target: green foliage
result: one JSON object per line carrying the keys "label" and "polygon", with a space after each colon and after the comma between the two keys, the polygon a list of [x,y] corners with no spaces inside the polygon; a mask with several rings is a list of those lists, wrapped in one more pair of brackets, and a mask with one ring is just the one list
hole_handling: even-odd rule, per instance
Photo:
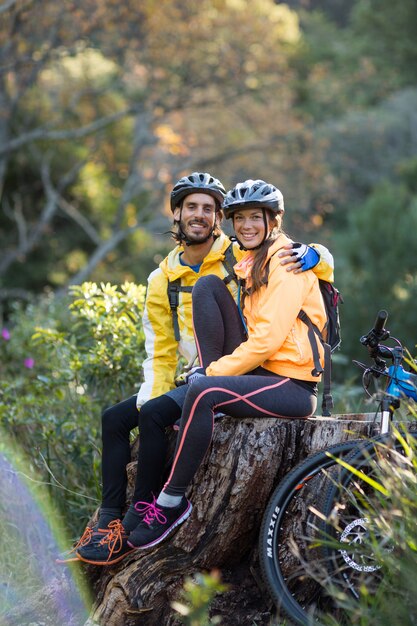
{"label": "green foliage", "polygon": [[362,0],[350,3],[344,3],[346,12],[339,21],[333,14],[332,7],[318,8],[321,2],[315,2],[312,10],[299,11],[302,36],[297,50],[290,60],[295,71],[294,84],[297,108],[304,114],[320,121],[337,115],[375,105],[390,94],[405,87],[415,86],[417,75],[417,53],[415,44],[417,16],[417,6],[413,0],[405,0],[398,6],[388,0]]}
{"label": "green foliage", "polygon": [[141,322],[145,292],[145,287],[126,282],[121,288],[108,284],[99,286],[94,283],[85,283],[80,286],[73,286],[70,290],[74,300],[71,304],[70,308],[74,321],[71,334],[48,328],[38,328],[32,338],[36,345],[43,345],[59,351],[64,361],[68,363],[74,382],[81,386],[85,386],[89,394],[106,402],[112,397],[122,398],[136,388],[140,382],[139,369],[144,356],[144,339]]}
{"label": "green foliage", "polygon": [[[412,129],[417,122],[417,90],[410,88],[398,92],[371,109],[351,111],[335,120],[327,121],[318,127],[315,134],[318,153],[325,163],[328,174],[327,184],[321,188],[321,193],[326,191],[330,196],[337,197],[337,209],[332,216],[332,226],[344,228],[345,216],[356,210],[358,204],[362,204],[382,184],[405,182],[411,184],[413,168],[408,166],[409,173],[407,182],[407,163],[412,163],[416,152]],[[397,203],[392,208],[395,212]]]}
{"label": "green foliage", "polygon": [[187,626],[209,626],[220,623],[221,618],[217,616],[210,618],[209,613],[210,606],[216,594],[225,592],[228,587],[221,582],[220,574],[217,570],[210,573],[198,573],[192,578],[187,578],[184,584],[184,588],[181,600],[177,602],[173,602],[172,606],[182,617],[183,623]]}
{"label": "green foliage", "polygon": [[415,85],[417,77],[417,50],[415,44],[417,32],[417,6],[414,0],[404,0],[397,4],[387,0],[362,0],[355,3],[352,14],[352,25],[353,33],[358,39],[360,53],[367,56],[374,63],[384,87],[397,88],[407,85]]}
{"label": "green foliage", "polygon": [[[100,498],[100,414],[104,407],[119,401],[127,395],[136,391],[141,380],[140,368],[144,353],[141,319],[145,287],[125,283],[119,290],[116,286],[87,283],[72,289],[74,299],[45,298],[26,307],[15,307],[0,340],[0,371],[2,378],[2,387],[0,391],[0,425],[31,460],[32,466],[27,468],[28,477],[36,469],[49,488],[73,533],[78,533]],[[24,358],[32,359],[24,367]]]}
{"label": "green foliage", "polygon": [[[337,27],[324,13],[317,11],[302,11],[300,16],[301,20],[302,36],[295,52],[290,57],[294,73],[293,83],[296,107],[306,120],[320,121],[333,116],[342,114],[352,106],[352,97],[357,102],[365,100],[359,76],[361,70],[356,53],[356,48],[352,46],[352,37],[348,30]],[[356,90],[352,90],[355,84]]]}
{"label": "green foliage", "polygon": [[[360,558],[360,553],[372,555],[372,561],[380,566],[380,583],[373,592],[365,582],[360,588],[360,598],[358,603],[349,593],[341,596],[341,602],[349,616],[349,623],[367,626],[374,624],[381,626],[413,626],[417,612],[417,598],[415,592],[415,582],[417,575],[417,546],[416,542],[417,530],[417,441],[398,432],[395,437],[402,442],[403,452],[389,453],[382,448],[378,459],[372,463],[373,479],[377,482],[374,488],[367,479],[367,473],[359,473],[355,488],[349,487],[349,497],[358,507],[358,517],[367,518],[367,533],[363,535],[361,545],[357,547],[356,560]],[[327,624],[335,624],[330,619]]]}
{"label": "green foliage", "polygon": [[417,295],[417,256],[412,252],[415,247],[415,234],[417,230],[417,197],[404,185],[383,183],[373,192],[362,206],[351,208],[347,215],[347,225],[343,234],[335,238],[339,255],[338,274],[338,285],[344,296],[345,302],[341,308],[341,316],[343,327],[343,353],[353,358],[365,358],[359,343],[359,338],[371,328],[379,309],[386,309],[390,315],[387,327],[413,354],[417,339],[414,307]]}

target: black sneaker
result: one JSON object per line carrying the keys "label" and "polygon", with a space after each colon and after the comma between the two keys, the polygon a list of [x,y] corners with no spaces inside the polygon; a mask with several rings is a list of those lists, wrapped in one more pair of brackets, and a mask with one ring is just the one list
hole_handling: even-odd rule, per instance
{"label": "black sneaker", "polygon": [[84,562],[95,565],[104,565],[102,566],[112,565],[120,561],[135,550],[127,542],[128,535],[119,519],[109,523],[107,533],[97,542],[90,542],[88,545],[77,548],[77,554],[79,559]]}
{"label": "black sneaker", "polygon": [[132,549],[139,548],[143,549],[154,546],[162,541],[178,526],[188,518],[192,510],[192,505],[184,496],[181,502],[177,507],[164,507],[154,503],[150,505],[147,513],[144,518],[135,529],[129,534],[128,544]]}
{"label": "black sneaker", "polygon": [[108,528],[104,529],[100,528],[96,525],[93,527],[87,526],[82,535],[75,545],[69,550],[58,556],[55,561],[58,564],[65,564],[71,562],[80,561],[77,551],[80,548],[84,548],[91,544],[101,540],[108,532]]}

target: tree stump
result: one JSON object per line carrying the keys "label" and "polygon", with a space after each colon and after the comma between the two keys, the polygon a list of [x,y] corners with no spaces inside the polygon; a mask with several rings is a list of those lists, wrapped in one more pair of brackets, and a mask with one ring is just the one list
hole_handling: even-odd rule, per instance
{"label": "tree stump", "polygon": [[[174,535],[155,548],[135,552],[115,566],[105,567],[86,566],[87,574],[92,583],[96,600],[87,625],[116,626],[157,625],[172,626],[181,623],[170,603],[179,597],[185,577],[201,571],[220,570],[223,582],[229,584],[229,590],[217,598],[212,605],[213,614],[220,615],[222,626],[262,625],[270,623],[272,604],[262,585],[257,564],[257,540],[263,514],[272,491],[281,478],[296,464],[312,453],[340,442],[372,435],[374,426],[371,416],[364,414],[354,414],[328,418],[316,417],[308,420],[260,419],[247,418],[239,420],[227,417],[216,423],[212,443],[187,495],[193,504],[192,514]],[[137,463],[129,465],[130,493]]]}

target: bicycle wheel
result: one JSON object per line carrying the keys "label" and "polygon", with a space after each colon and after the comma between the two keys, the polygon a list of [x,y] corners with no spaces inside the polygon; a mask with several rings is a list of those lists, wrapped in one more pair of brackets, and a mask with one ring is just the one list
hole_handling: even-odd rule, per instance
{"label": "bicycle wheel", "polygon": [[[401,444],[386,436],[376,439],[377,443],[372,442],[346,456],[345,460],[353,470],[346,468],[342,470],[338,481],[326,480],[323,486],[323,497],[319,505],[327,521],[321,523],[322,535],[330,539],[323,543],[324,559],[330,575],[337,583],[340,588],[352,594],[355,598],[359,598],[361,585],[364,585],[368,593],[374,594],[380,584],[382,573],[380,561],[381,550],[390,551],[394,548],[387,541],[387,537],[383,536],[375,523],[381,509],[381,500],[385,497],[362,477],[382,482],[381,463],[383,459],[389,462],[394,448],[398,464],[398,452],[404,452]],[[411,432],[411,436],[417,439],[417,433]],[[363,477],[358,476],[353,472],[358,470]]]}
{"label": "bicycle wheel", "polygon": [[259,542],[259,555],[261,571],[270,594],[279,611],[291,619],[293,623],[305,626],[318,621],[321,614],[328,612],[334,615],[336,608],[330,595],[325,592],[329,579],[328,569],[320,544],[319,537],[323,531],[323,521],[318,508],[322,487],[330,477],[337,482],[342,468],[329,454],[337,458],[344,457],[354,449],[363,445],[363,441],[354,440],[339,444],[313,455],[294,468],[277,487],[271,496],[262,521]]}

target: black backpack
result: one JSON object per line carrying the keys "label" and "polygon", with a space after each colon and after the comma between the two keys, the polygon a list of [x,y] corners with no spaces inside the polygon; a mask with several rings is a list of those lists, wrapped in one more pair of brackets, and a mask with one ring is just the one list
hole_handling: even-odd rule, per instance
{"label": "black backpack", "polygon": [[324,302],[327,315],[326,336],[326,341],[330,346],[332,353],[341,346],[341,329],[339,313],[339,304],[343,303],[343,297],[336,287],[332,284],[319,278],[319,285]]}
{"label": "black backpack", "polygon": [[[167,291],[169,303],[172,315],[174,331],[176,341],[180,341],[180,334],[178,320],[179,293],[181,292],[192,293],[193,287],[191,286],[181,286],[181,277],[173,281],[168,281]],[[227,274],[223,279],[223,282],[227,285],[233,280],[238,281],[234,272],[233,267],[237,262],[233,252],[233,244],[231,243],[224,252],[224,258],[222,262],[226,270]]]}

